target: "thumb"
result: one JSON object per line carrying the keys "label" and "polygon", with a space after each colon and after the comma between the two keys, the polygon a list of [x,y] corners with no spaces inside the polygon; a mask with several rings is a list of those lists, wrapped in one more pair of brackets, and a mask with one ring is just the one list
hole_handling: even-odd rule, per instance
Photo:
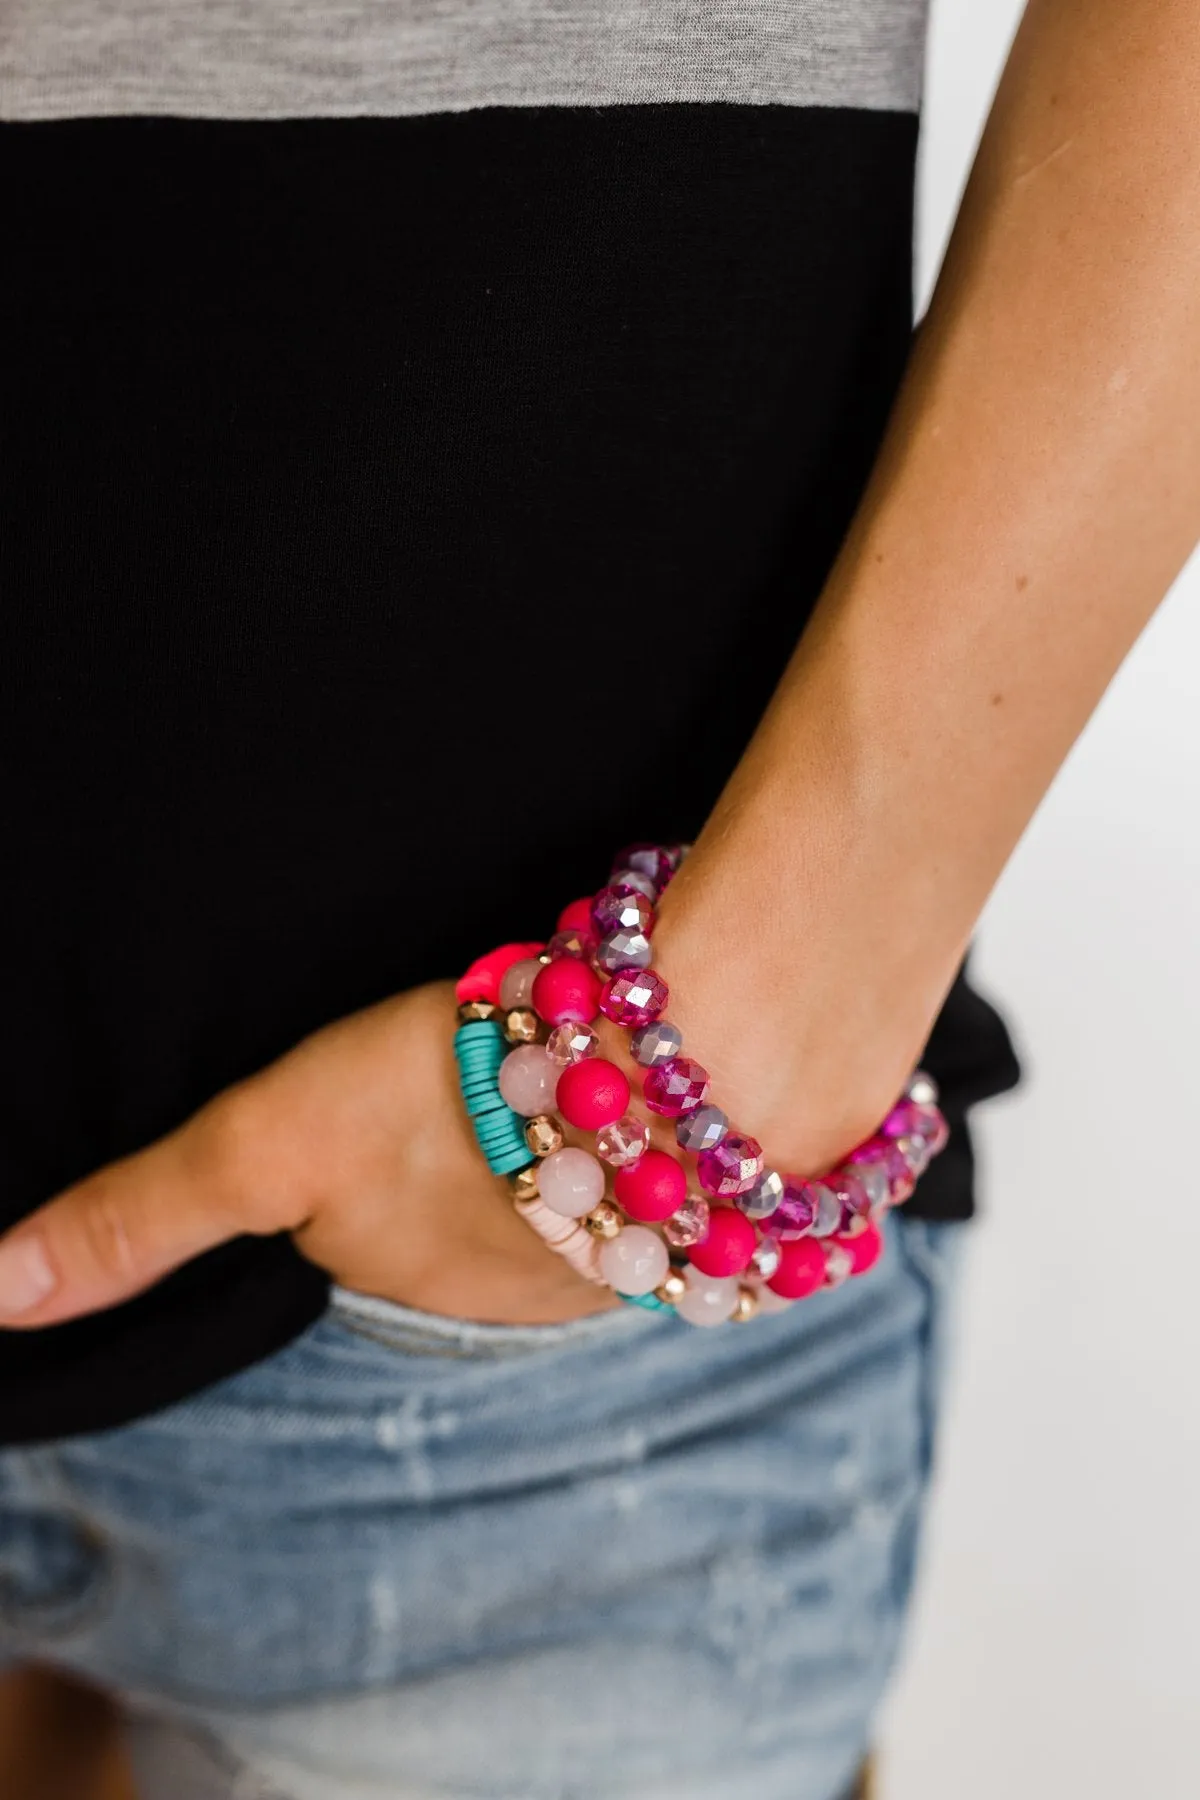
{"label": "thumb", "polygon": [[138,1154],[113,1163],[54,1198],[0,1239],[0,1328],[44,1327],[118,1304],[150,1286],[184,1262],[244,1231],[269,1232],[285,1228],[291,1220],[269,1216],[273,1209],[246,1205],[246,1187],[237,1174],[238,1159],[225,1153],[223,1130],[212,1130],[203,1112],[187,1125]]}

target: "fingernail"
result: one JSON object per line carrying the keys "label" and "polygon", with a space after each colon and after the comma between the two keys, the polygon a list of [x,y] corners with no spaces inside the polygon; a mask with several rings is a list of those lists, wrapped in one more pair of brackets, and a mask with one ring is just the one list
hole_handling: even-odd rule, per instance
{"label": "fingernail", "polygon": [[0,1243],[0,1318],[15,1317],[32,1309],[49,1295],[56,1285],[56,1278],[41,1237],[27,1236],[6,1245]]}

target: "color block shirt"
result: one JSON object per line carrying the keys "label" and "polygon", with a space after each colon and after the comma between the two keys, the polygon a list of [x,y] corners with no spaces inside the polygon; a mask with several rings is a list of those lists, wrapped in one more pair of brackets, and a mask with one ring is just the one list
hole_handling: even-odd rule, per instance
{"label": "color block shirt", "polygon": [[[7,840],[0,906],[6,952],[0,1020],[0,1225],[14,1221],[75,1178],[152,1140],[323,1023],[405,986],[455,973],[485,946],[551,929],[560,903],[601,884],[612,848],[632,838],[692,838],[742,751],[823,585],[869,472],[911,343],[913,185],[926,0],[152,0],[9,0],[0,11],[0,182],[5,214],[0,409],[0,812]],[[33,1335],[0,1333],[0,1438],[29,1439],[106,1426],[166,1404],[279,1348],[322,1311],[327,1281],[283,1239],[239,1239],[112,1312]],[[927,1048],[956,1132],[911,1205],[931,1216],[963,1217],[973,1204],[965,1107],[1017,1079],[1001,1018],[960,978]]]}

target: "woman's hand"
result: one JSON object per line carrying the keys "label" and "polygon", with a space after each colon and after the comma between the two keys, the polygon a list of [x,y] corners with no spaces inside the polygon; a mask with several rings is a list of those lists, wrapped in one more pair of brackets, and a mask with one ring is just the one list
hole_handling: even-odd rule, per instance
{"label": "woman's hand", "polygon": [[102,1169],[41,1208],[0,1240],[0,1323],[7,1327],[41,1327],[116,1304],[151,1285],[178,1265],[233,1236],[291,1231],[300,1249],[343,1285],[425,1310],[492,1322],[545,1323],[569,1319],[617,1305],[613,1295],[581,1279],[512,1211],[504,1184],[487,1171],[457,1092],[452,1050],[455,1006],[451,985],[434,983],[381,1003],[318,1032],[268,1069],[217,1097],[178,1130],[145,1150]]}

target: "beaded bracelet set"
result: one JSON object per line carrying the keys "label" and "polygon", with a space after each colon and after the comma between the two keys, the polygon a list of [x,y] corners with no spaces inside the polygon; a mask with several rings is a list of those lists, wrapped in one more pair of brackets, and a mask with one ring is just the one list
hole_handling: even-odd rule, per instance
{"label": "beaded bracelet set", "polygon": [[[655,903],[681,862],[687,847],[638,844],[622,850],[604,889],[565,908],[550,943],[508,944],[477,960],[458,982],[459,1022],[454,1044],[463,1098],[490,1169],[509,1180],[517,1212],[583,1276],[643,1308],[672,1311],[696,1326],[746,1320],[867,1271],[881,1254],[881,1216],[910,1197],[917,1180],[949,1138],[933,1079],[919,1070],[878,1129],[828,1174],[807,1180],[769,1168],[759,1142],[738,1130],[709,1098],[709,1075],[684,1049],[680,1031],[665,1018],[668,986],[650,965]],[[628,1032],[647,1110],[672,1122],[682,1158],[650,1146],[649,1124],[630,1109],[630,1081],[616,1064],[599,1056],[594,1020],[601,1014]],[[561,1121],[595,1135],[595,1152],[565,1145]]]}

